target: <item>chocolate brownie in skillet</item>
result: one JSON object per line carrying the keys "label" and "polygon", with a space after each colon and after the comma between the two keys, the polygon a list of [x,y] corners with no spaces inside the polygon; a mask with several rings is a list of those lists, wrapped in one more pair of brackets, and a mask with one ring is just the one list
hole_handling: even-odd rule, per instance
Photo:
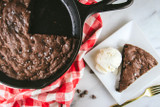
{"label": "chocolate brownie in skillet", "polygon": [[36,80],[43,79],[47,78],[52,75],[67,64],[73,54],[76,42],[76,39],[65,36],[51,35],[37,34],[33,34],[33,35],[28,33],[29,26],[29,22],[31,11],[27,10],[30,3],[30,0],[0,0],[0,72],[3,72],[8,76],[15,79],[20,80]]}

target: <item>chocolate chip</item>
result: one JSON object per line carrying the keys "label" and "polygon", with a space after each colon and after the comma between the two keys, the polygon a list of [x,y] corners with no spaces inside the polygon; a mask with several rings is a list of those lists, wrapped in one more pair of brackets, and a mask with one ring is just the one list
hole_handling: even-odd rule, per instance
{"label": "chocolate chip", "polygon": [[77,89],[76,92],[79,93],[82,91],[79,89]]}
{"label": "chocolate chip", "polygon": [[135,81],[137,78],[139,77],[135,77]]}
{"label": "chocolate chip", "polygon": [[93,99],[96,99],[96,96],[95,95],[91,95],[92,100]]}
{"label": "chocolate chip", "polygon": [[148,68],[151,69],[152,67],[152,65],[148,65]]}
{"label": "chocolate chip", "polygon": [[85,89],[83,93],[87,95],[88,93],[87,89],[86,91]]}
{"label": "chocolate chip", "polygon": [[41,40],[41,42],[43,45],[47,45],[46,44],[44,40]]}
{"label": "chocolate chip", "polygon": [[5,57],[3,56],[1,56],[1,59],[5,59]]}
{"label": "chocolate chip", "polygon": [[30,63],[32,61],[29,60],[25,63]]}
{"label": "chocolate chip", "polygon": [[51,55],[53,52],[53,48],[50,47],[49,50],[50,50],[49,54]]}
{"label": "chocolate chip", "polygon": [[79,96],[80,98],[81,96],[81,98],[85,96],[84,92],[83,94],[82,92]]}
{"label": "chocolate chip", "polygon": [[91,69],[90,72],[91,74],[95,74],[94,73]]}
{"label": "chocolate chip", "polygon": [[22,52],[22,48],[20,48],[18,52],[19,52],[20,55]]}
{"label": "chocolate chip", "polygon": [[30,43],[35,44],[35,41],[33,40],[30,41],[32,42]]}

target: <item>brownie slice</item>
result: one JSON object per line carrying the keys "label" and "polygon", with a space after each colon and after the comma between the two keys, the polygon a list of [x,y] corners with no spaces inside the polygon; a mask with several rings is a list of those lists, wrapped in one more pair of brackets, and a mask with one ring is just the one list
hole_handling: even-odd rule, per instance
{"label": "brownie slice", "polygon": [[120,92],[124,90],[138,78],[145,73],[158,64],[158,63],[154,57],[150,54],[144,50],[138,47],[134,46],[130,44],[125,44],[123,50],[122,57],[123,55],[122,62],[122,70],[120,78],[118,91]]}
{"label": "brownie slice", "polygon": [[30,5],[30,0],[4,0],[2,1],[0,0],[0,13],[1,11],[0,18],[0,68],[0,72],[3,72],[8,76],[15,79],[20,80],[36,80],[48,78],[50,76],[59,71],[69,63],[75,48],[77,39],[75,38],[70,38],[66,36],[52,35],[35,34],[33,35],[28,33],[30,15],[31,13],[32,12],[28,10],[29,3]]}

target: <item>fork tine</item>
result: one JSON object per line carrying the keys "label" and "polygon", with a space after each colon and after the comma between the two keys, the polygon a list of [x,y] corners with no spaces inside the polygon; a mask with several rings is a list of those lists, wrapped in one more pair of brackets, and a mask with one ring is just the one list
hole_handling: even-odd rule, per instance
{"label": "fork tine", "polygon": [[160,93],[160,89],[151,89],[151,92],[159,91]]}
{"label": "fork tine", "polygon": [[152,93],[160,92],[160,90],[151,90]]}
{"label": "fork tine", "polygon": [[160,94],[160,92],[154,92],[156,93],[151,93],[154,95]]}
{"label": "fork tine", "polygon": [[154,96],[155,95],[160,93],[160,88],[151,88],[151,92]]}
{"label": "fork tine", "polygon": [[151,93],[154,95],[159,94],[160,92],[160,85],[155,85],[157,86],[153,86],[149,89],[151,89]]}
{"label": "fork tine", "polygon": [[160,88],[160,85],[156,85],[151,87],[151,88],[155,89],[156,88]]}
{"label": "fork tine", "polygon": [[158,90],[156,91],[160,90],[160,87],[153,87],[155,88],[150,88],[151,90],[155,91]]}
{"label": "fork tine", "polygon": [[156,90],[160,89],[160,87],[155,87],[150,89],[155,90]]}
{"label": "fork tine", "polygon": [[149,87],[153,90],[160,89],[160,87]]}

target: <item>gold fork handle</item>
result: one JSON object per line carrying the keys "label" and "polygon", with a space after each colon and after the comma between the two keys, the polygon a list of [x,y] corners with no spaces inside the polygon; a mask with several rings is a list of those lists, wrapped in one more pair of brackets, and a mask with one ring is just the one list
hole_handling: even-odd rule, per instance
{"label": "gold fork handle", "polygon": [[121,105],[117,104],[110,106],[113,107],[122,107],[138,99],[144,96],[145,95],[142,95],[138,97],[127,101]]}
{"label": "gold fork handle", "polygon": [[113,107],[122,107],[138,99],[136,98],[134,99],[132,99],[127,101],[121,105],[117,104],[110,106]]}

